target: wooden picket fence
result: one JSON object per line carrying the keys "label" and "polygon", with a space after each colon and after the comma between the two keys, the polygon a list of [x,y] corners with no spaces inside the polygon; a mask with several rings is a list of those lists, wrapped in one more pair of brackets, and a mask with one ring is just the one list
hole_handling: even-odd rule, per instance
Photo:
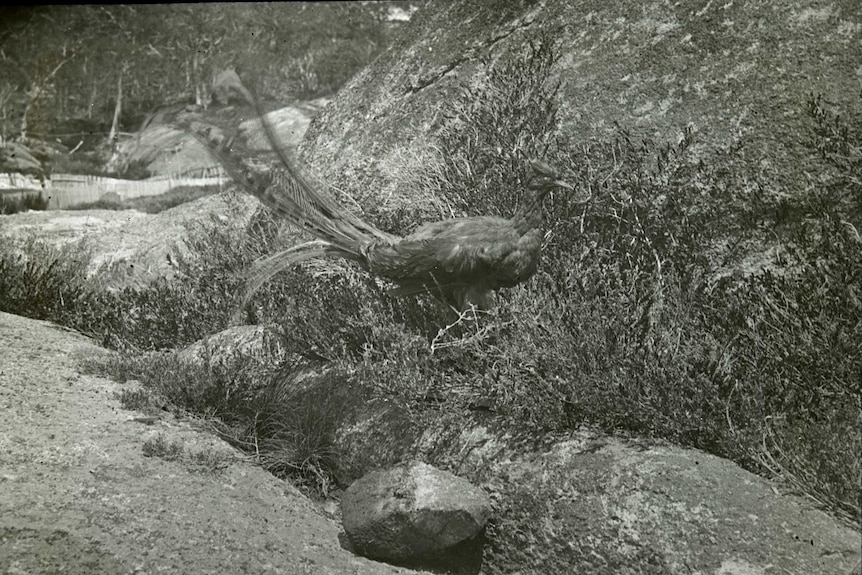
{"label": "wooden picket fence", "polygon": [[219,166],[184,173],[153,177],[143,180],[127,180],[104,177],[72,174],[54,174],[42,184],[37,179],[17,174],[0,174],[0,194],[6,200],[18,200],[25,197],[42,195],[48,199],[48,209],[59,210],[103,200],[118,202],[140,197],[160,195],[178,187],[223,186],[230,180]]}

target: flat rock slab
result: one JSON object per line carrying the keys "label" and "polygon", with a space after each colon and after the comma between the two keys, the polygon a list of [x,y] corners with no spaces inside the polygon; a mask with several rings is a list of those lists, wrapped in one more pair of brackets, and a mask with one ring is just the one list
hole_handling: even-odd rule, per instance
{"label": "flat rock slab", "polygon": [[[352,555],[338,545],[339,527],[291,485],[240,459],[237,453],[222,442],[169,415],[148,418],[121,408],[114,394],[124,387],[105,379],[80,374],[77,367],[82,356],[106,353],[87,339],[48,323],[0,313],[0,458],[0,574],[68,573],[73,574],[178,573],[384,574],[410,572]],[[144,456],[144,443],[160,435],[167,441],[181,443],[187,453],[212,452],[224,462],[217,470],[200,469],[184,459],[171,460]]]}
{"label": "flat rock slab", "polygon": [[213,194],[175,207],[156,214],[148,214],[133,210],[31,211],[0,217],[0,240],[10,248],[25,254],[30,242],[53,249],[75,244],[89,256],[88,274],[98,274],[106,286],[111,288],[144,287],[159,279],[176,277],[177,271],[172,261],[190,255],[185,243],[187,239],[214,228],[229,233],[240,233],[260,205],[256,198],[246,195]]}

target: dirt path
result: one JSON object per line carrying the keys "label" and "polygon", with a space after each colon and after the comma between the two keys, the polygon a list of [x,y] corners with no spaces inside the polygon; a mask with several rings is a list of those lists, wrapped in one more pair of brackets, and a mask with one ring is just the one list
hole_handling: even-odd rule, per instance
{"label": "dirt path", "polygon": [[[147,418],[121,408],[114,394],[124,386],[97,377],[80,375],[76,369],[81,357],[103,351],[84,337],[47,323],[0,313],[0,568],[0,573],[33,575],[44,573],[84,574],[165,573],[190,574],[196,573],[371,574],[412,573],[354,556],[339,546],[339,527],[292,486],[243,461],[228,446],[166,413],[162,418]],[[187,461],[144,456],[143,443],[159,434],[192,450],[208,449],[227,458],[228,466],[217,472],[199,470]]]}

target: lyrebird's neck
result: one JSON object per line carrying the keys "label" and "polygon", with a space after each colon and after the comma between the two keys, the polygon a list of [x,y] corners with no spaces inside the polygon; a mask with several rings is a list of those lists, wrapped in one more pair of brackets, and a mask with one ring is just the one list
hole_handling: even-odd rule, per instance
{"label": "lyrebird's neck", "polygon": [[530,194],[525,198],[523,203],[512,218],[512,222],[514,227],[521,236],[529,231],[535,229],[540,229],[543,224],[543,203],[544,199],[550,190],[550,187],[537,190],[530,190]]}

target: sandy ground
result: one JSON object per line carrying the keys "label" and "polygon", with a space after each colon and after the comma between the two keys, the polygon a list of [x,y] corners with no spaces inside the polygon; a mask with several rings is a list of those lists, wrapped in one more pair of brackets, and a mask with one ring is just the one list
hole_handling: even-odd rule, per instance
{"label": "sandy ground", "polygon": [[[340,527],[291,485],[277,479],[244,460],[226,444],[165,412],[163,416],[149,417],[122,408],[115,394],[124,387],[105,379],[79,373],[81,358],[105,352],[84,337],[48,323],[0,313],[0,558],[0,573],[8,575],[53,573],[76,574],[174,573],[179,574],[211,573],[356,574],[407,573],[411,572],[357,557],[339,546]],[[144,443],[160,434],[169,442],[183,443],[185,453],[215,452],[225,468],[214,471],[191,463],[189,459],[169,460],[144,454]]]}

